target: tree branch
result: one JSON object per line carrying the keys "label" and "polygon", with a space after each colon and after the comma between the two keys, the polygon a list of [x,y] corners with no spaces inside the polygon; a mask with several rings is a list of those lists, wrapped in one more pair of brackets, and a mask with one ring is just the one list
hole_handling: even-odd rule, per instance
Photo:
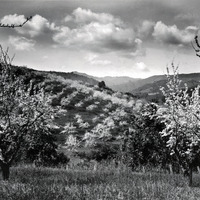
{"label": "tree branch", "polygon": [[28,17],[22,24],[14,25],[16,24],[9,24],[11,25],[7,24],[0,23],[0,28],[6,28],[4,27],[9,28],[23,27],[26,23],[32,19],[32,16]]}

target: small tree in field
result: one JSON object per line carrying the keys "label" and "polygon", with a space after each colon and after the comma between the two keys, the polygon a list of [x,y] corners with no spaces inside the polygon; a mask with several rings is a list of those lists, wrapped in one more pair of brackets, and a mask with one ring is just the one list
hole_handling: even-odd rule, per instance
{"label": "small tree in field", "polygon": [[3,179],[6,180],[9,178],[9,171],[10,167],[14,161],[17,157],[19,153],[25,146],[29,142],[33,141],[34,134],[41,134],[37,129],[42,129],[48,131],[47,126],[48,118],[50,121],[51,111],[48,105],[46,97],[42,88],[42,85],[39,92],[34,91],[34,87],[32,83],[25,84],[22,77],[16,77],[12,69],[11,62],[7,52],[3,51],[2,47],[0,45],[0,164],[2,171]]}
{"label": "small tree in field", "polygon": [[181,88],[181,82],[178,77],[177,68],[176,69],[172,63],[173,74],[171,77],[169,74],[169,69],[167,76],[168,79],[166,87],[161,89],[165,98],[165,103],[166,109],[163,109],[163,112],[160,113],[160,116],[163,120],[165,127],[161,133],[163,137],[167,138],[167,146],[170,150],[171,154],[175,156],[180,165],[184,170],[189,177],[189,184],[192,185],[192,169],[200,163],[200,104],[199,87],[197,87],[193,90],[191,95],[190,95],[186,84],[184,88]]}
{"label": "small tree in field", "polygon": [[126,130],[123,138],[123,142],[122,149],[124,152],[124,157],[125,161],[134,171],[137,167],[142,166],[149,166],[160,167],[165,168],[169,161],[169,155],[168,151],[165,147],[166,142],[161,136],[159,132],[163,129],[163,125],[159,119],[158,119],[156,114],[158,109],[157,105],[153,103],[148,103],[143,106],[140,109],[137,113],[132,116],[131,121],[127,124],[129,124],[129,130]]}

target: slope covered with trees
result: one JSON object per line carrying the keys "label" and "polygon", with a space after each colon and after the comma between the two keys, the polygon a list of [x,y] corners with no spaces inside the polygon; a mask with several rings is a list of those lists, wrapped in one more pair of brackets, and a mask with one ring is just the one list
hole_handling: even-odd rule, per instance
{"label": "slope covered with trees", "polygon": [[[46,99],[44,103],[39,105],[46,105],[40,113],[54,113],[47,122],[48,117],[44,116],[44,121],[38,121],[34,128],[24,132],[23,137],[31,141],[31,145],[23,151],[32,161],[40,161],[42,157],[47,164],[51,166],[52,160],[48,160],[50,155],[38,151],[48,140],[48,135],[43,134],[46,129],[50,130],[52,136],[55,137],[57,142],[52,143],[52,153],[57,147],[53,145],[58,145],[59,150],[68,154],[68,152],[74,152],[74,156],[90,160],[114,159],[116,163],[121,162],[130,167],[134,170],[141,166],[146,166],[159,167],[164,169],[171,165],[175,172],[179,172],[182,170],[191,177],[192,170],[195,170],[199,162],[198,156],[199,152],[198,146],[199,114],[193,111],[198,111],[199,102],[198,89],[192,91],[187,86],[184,91],[176,73],[167,77],[167,85],[162,89],[166,104],[159,105],[135,98],[131,95],[119,92],[115,92],[106,86],[99,83],[93,85],[90,83],[71,79],[63,74],[48,72],[43,72],[14,66],[10,66],[3,77],[10,73],[19,80],[23,81],[18,90],[24,94],[15,101],[22,101],[23,106],[16,102],[16,111],[11,111],[11,115],[15,115],[14,119],[19,121],[18,118],[25,115],[21,107],[26,108],[26,101],[30,98],[34,98],[33,107],[27,110],[33,112],[38,111],[34,102],[39,102],[36,95],[43,95]],[[34,136],[32,140],[29,138],[29,131],[34,132]],[[8,83],[10,90],[15,82]],[[189,120],[194,126],[188,127]],[[46,152],[51,152],[50,148],[46,148]],[[8,144],[6,146],[7,150],[11,151]],[[28,91],[29,97],[24,96]],[[46,128],[42,127],[45,121]],[[2,132],[6,133],[2,126]],[[23,123],[22,119],[19,123]],[[28,122],[31,122],[28,117]]]}

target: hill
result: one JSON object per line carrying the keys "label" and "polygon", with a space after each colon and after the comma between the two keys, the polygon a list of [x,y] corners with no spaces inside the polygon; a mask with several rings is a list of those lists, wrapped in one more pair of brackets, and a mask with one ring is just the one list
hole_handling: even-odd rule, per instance
{"label": "hill", "polygon": [[[139,97],[140,98],[142,97],[148,100],[152,101],[152,100],[157,102],[163,98],[163,97],[160,90],[161,87],[165,87],[166,86],[167,78],[165,75],[161,75],[157,76],[153,76],[139,81],[136,83],[141,86],[135,88],[130,91],[129,92]],[[193,88],[200,84],[200,73],[192,73],[190,74],[179,74],[179,78],[182,82],[181,85],[183,88],[186,83],[188,87],[188,88],[192,89]]]}
{"label": "hill", "polygon": [[[166,84],[166,79],[167,81],[166,75],[157,75],[153,76],[143,79],[139,79],[123,76],[125,77],[112,77],[108,76],[104,77],[99,77],[89,76],[86,74],[82,74],[82,75],[95,79],[99,81],[104,81],[106,85],[115,91],[121,91],[119,92],[129,93],[138,98],[144,98],[147,100],[159,102],[163,97],[160,91],[160,88],[165,86]],[[193,88],[200,84],[200,73],[192,73],[190,74],[179,74],[179,77],[182,82],[183,87],[185,83],[187,84],[189,88]]]}
{"label": "hill", "polygon": [[[127,92],[131,93],[135,95],[141,94],[143,96],[153,93],[159,93],[161,87],[165,86],[166,82],[166,75],[157,75],[149,77],[144,79],[127,77],[128,76],[116,77],[107,76],[105,77],[98,77],[92,76],[82,73],[76,72],[72,72],[75,74],[79,75],[99,81],[104,81],[108,87],[114,90],[114,91],[118,91],[126,93]],[[187,83],[189,88],[192,88],[198,85],[200,81],[200,73],[193,73],[189,74],[181,74],[179,75],[180,81],[181,79],[183,83]]]}
{"label": "hill", "polygon": [[85,75],[87,74],[83,74],[74,72],[64,73],[66,72],[52,72],[52,71],[48,73],[53,74],[57,75],[55,76],[60,76],[66,79],[74,80],[78,81],[82,81],[82,82],[91,84],[92,85],[97,85],[99,81],[95,79],[91,76],[92,77]]}
{"label": "hill", "polygon": [[[146,79],[134,79],[126,77],[108,77],[98,80],[110,80],[110,84],[118,81],[123,84],[128,84],[134,86],[130,93],[132,94],[113,91],[113,90],[106,87],[101,89],[98,85],[99,82],[93,77],[75,72],[68,73],[56,72],[50,72],[38,71],[22,67],[13,66],[13,70],[15,71],[16,75],[22,77],[27,83],[32,81],[35,86],[42,84],[44,88],[45,92],[49,99],[49,104],[55,111],[55,115],[54,124],[51,125],[53,128],[60,144],[64,146],[72,141],[72,136],[79,140],[84,138],[86,142],[91,141],[91,142],[99,138],[103,138],[109,141],[116,140],[128,126],[131,114],[138,111],[144,102],[140,98],[156,101],[163,98],[160,92],[160,87],[166,85],[166,76],[153,76]],[[198,84],[200,80],[200,73],[194,74],[180,74],[180,79],[187,83],[190,88],[192,88]]]}
{"label": "hill", "polygon": [[48,96],[48,103],[54,110],[55,116],[53,124],[49,125],[55,133],[60,145],[63,147],[74,140],[71,138],[76,138],[76,141],[80,141],[84,138],[86,143],[103,138],[107,141],[111,141],[115,140],[122,134],[124,129],[129,123],[131,113],[138,107],[142,106],[142,102],[140,100],[136,100],[130,95],[119,92],[115,92],[107,87],[103,88],[99,87],[97,81],[89,77],[86,77],[80,74],[70,73],[50,72],[38,71],[31,69],[13,66],[12,69],[18,77],[24,79],[26,83],[32,82],[35,89],[38,85],[42,85],[46,95]]}
{"label": "hill", "polygon": [[75,74],[80,75],[97,80],[98,81],[104,81],[108,87],[116,91],[124,92],[128,92],[135,88],[139,87],[139,84],[138,86],[137,82],[142,79],[138,78],[132,78],[127,76],[111,77],[112,76],[99,77],[91,76],[84,73],[76,72],[72,72]]}

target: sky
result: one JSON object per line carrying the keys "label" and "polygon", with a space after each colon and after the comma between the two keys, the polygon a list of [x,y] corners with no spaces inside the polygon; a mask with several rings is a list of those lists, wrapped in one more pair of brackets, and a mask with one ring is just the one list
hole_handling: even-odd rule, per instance
{"label": "sky", "polygon": [[99,77],[106,76],[127,76],[137,78],[145,78],[153,75],[166,74],[166,67],[170,67],[172,62],[179,67],[179,73],[191,73],[200,72],[200,58],[196,56],[192,44],[194,44],[194,38],[198,33],[200,22],[200,0],[100,0],[56,0],[52,1],[42,0],[28,0],[24,1],[12,0],[0,1],[0,23],[5,24],[20,24],[24,22],[28,16],[32,16],[32,20],[28,22],[21,28],[0,28],[0,43],[4,49],[9,48],[9,56],[15,55],[13,62],[14,65],[25,66],[38,70],[71,72],[76,71]]}

